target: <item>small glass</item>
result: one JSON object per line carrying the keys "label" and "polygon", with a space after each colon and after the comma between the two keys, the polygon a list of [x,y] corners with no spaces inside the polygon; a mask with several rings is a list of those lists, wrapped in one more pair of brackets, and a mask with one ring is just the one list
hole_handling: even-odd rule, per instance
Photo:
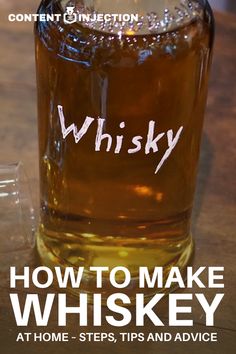
{"label": "small glass", "polygon": [[1,272],[3,272],[10,266],[22,266],[26,264],[25,257],[23,254],[29,253],[29,250],[33,248],[35,243],[35,233],[36,225],[34,209],[32,203],[30,189],[28,179],[21,162],[4,165],[0,165],[0,218],[1,222],[0,227],[0,260]]}

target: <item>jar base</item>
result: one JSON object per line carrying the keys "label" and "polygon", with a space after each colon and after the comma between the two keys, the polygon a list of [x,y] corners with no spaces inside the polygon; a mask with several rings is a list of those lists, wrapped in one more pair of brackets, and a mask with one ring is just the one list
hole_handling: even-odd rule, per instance
{"label": "jar base", "polygon": [[[37,246],[40,258],[43,264],[52,269],[59,266],[63,273],[66,267],[73,267],[76,274],[76,268],[80,267],[84,267],[84,272],[80,288],[67,287],[67,291],[76,296],[82,293],[86,293],[88,297],[88,303],[92,305],[94,293],[100,293],[102,289],[97,289],[96,284],[96,273],[91,271],[89,267],[108,267],[110,271],[112,268],[122,266],[127,268],[131,274],[131,281],[129,286],[121,291],[130,297],[131,303],[134,301],[136,293],[140,293],[139,282],[139,267],[147,267],[151,276],[155,267],[163,267],[163,279],[167,278],[169,272],[172,267],[178,267],[184,279],[187,265],[191,262],[193,251],[193,240],[191,234],[182,241],[170,241],[156,240],[145,247],[144,244],[138,245],[137,243],[131,246],[111,245],[101,245],[90,242],[85,243],[78,240],[76,243],[72,242],[64,242],[61,233],[59,238],[52,238],[40,231],[37,236]],[[106,304],[107,297],[119,291],[110,284],[108,272],[103,272],[102,304]],[[173,289],[153,289],[145,288],[140,292],[144,293],[146,302],[157,293],[169,293]],[[122,276],[117,275],[122,282]]]}

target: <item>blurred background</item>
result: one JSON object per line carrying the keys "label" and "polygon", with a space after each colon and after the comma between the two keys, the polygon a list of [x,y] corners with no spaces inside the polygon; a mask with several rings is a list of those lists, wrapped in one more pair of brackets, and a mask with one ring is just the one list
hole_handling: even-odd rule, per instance
{"label": "blurred background", "polygon": [[236,1],[234,0],[209,0],[209,3],[215,8],[220,10],[229,11],[236,11]]}
{"label": "blurred background", "polygon": [[[16,328],[9,300],[9,280],[3,273],[3,267],[0,266],[1,289],[0,314],[0,332],[1,354],[33,354],[44,353],[57,354],[78,353],[83,354],[111,352],[115,354],[139,354],[143,352],[149,354],[163,353],[221,354],[235,354],[236,312],[235,302],[236,276],[235,260],[236,248],[236,170],[235,166],[236,156],[236,49],[235,45],[236,33],[236,0],[208,0],[215,11],[216,25],[216,37],[207,108],[204,130],[204,134],[193,221],[193,231],[196,244],[195,267],[221,265],[225,267],[225,299],[220,311],[218,311],[215,327],[211,330],[219,333],[219,342],[208,346],[201,343],[174,343],[164,343],[165,347],[157,347],[156,343],[148,345],[126,343],[122,346],[107,347],[106,345],[81,345],[75,349],[59,344],[55,348],[54,343],[15,343],[15,336],[20,331]],[[39,205],[37,153],[38,149],[35,68],[33,23],[21,22],[10,23],[7,16],[11,13],[35,13],[41,0],[0,0],[0,46],[1,50],[0,61],[0,164],[22,160],[29,177],[34,205],[37,211]],[[16,252],[11,255],[17,257],[14,261],[15,266],[21,263],[33,267],[37,264],[37,259],[32,252]],[[203,317],[198,304],[194,304],[194,330],[200,333],[205,330]],[[9,231],[5,232],[3,215],[0,209],[0,238],[9,237]],[[73,333],[77,327],[73,320],[65,331]],[[7,255],[4,259],[4,265],[13,265],[12,258]],[[213,299],[214,289],[206,289],[206,294],[209,299]],[[53,320],[46,332],[55,332]],[[26,289],[20,289],[19,292],[24,298]],[[33,327],[29,332],[38,332]],[[54,321],[58,318],[54,312]]]}

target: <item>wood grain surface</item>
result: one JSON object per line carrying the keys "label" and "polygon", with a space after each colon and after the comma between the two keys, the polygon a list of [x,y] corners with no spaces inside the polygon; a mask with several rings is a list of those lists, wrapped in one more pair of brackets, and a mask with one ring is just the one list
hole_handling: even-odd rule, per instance
{"label": "wood grain surface", "polygon": [[[211,353],[218,354],[226,353],[231,354],[235,353],[236,321],[235,301],[236,291],[236,270],[235,265],[236,235],[236,47],[236,14],[216,13],[217,30],[213,65],[205,123],[200,166],[193,221],[193,232],[196,244],[194,267],[207,266],[225,266],[225,297],[216,316],[215,328],[205,328],[205,320],[199,305],[195,299],[193,306],[194,332],[218,332],[219,343],[120,343],[115,345],[106,343],[84,343],[74,342],[57,344],[53,343],[15,343],[16,336],[19,331],[26,332],[42,331],[51,332],[57,331],[57,312],[55,307],[47,330],[35,327],[33,317],[30,327],[20,329],[16,326],[9,299],[9,287],[8,266],[13,265],[22,266],[26,264],[33,267],[38,265],[36,250],[25,250],[5,255],[1,254],[0,273],[1,278],[0,289],[0,353],[5,354],[21,353],[28,354],[47,353],[51,354],[72,352],[84,354],[95,353],[140,353],[144,351],[149,354]],[[0,46],[1,50],[0,61],[0,164],[23,160],[31,185],[33,201],[37,210],[38,202],[37,126],[36,111],[36,89],[35,80],[33,30],[31,23],[9,23],[6,16],[10,13],[36,12],[38,1],[0,0]],[[77,317],[73,315],[67,327],[61,330],[72,335],[82,331],[99,331],[91,326],[79,329]],[[9,235],[4,232],[2,220],[0,220],[0,240],[10,235],[12,231],[11,224],[9,224]],[[158,331],[148,321],[144,329],[139,330],[146,333]],[[159,310],[162,318],[166,323],[166,303],[165,300]],[[39,292],[35,289],[25,290],[21,286],[18,290],[22,300],[27,292]],[[132,322],[131,325],[118,332],[138,331]],[[186,328],[180,329],[164,327],[167,332],[190,331]],[[209,300],[213,298],[215,290],[206,289],[205,293]],[[78,305],[77,299],[71,297],[68,303],[74,306]],[[105,323],[101,331],[115,331]],[[45,292],[41,291],[42,300],[45,296]],[[90,317],[94,309],[90,306]],[[49,292],[56,292],[54,288]]]}

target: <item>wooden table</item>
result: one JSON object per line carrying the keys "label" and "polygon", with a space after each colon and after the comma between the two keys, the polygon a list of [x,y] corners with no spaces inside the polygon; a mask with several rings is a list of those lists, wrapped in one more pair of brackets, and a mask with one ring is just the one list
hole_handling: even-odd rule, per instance
{"label": "wooden table", "polygon": [[[56,354],[65,353],[69,350],[73,353],[140,353],[144,351],[149,354],[160,353],[196,353],[233,354],[235,350],[236,320],[235,301],[236,275],[235,262],[236,240],[236,87],[236,16],[224,13],[216,13],[217,31],[213,68],[211,78],[198,183],[193,222],[193,230],[196,243],[194,266],[225,266],[225,298],[217,313],[215,327],[211,329],[205,327],[201,309],[198,304],[194,302],[194,332],[218,332],[219,340],[218,344],[190,343],[121,343],[117,344],[99,343],[84,343],[74,342],[57,344],[53,343],[15,343],[17,332],[45,331],[50,332],[56,331],[57,318],[55,309],[47,329],[35,328],[33,319],[29,328],[17,329],[9,300],[9,287],[7,273],[1,268],[0,322],[1,354],[25,353],[23,354],[42,353]],[[22,3],[16,0],[0,1],[0,41],[1,45],[0,68],[0,115],[1,123],[0,138],[1,164],[22,160],[28,173],[32,187],[34,204],[38,205],[37,127],[36,112],[36,94],[34,64],[34,51],[32,31],[32,25],[20,23],[10,24],[7,20],[7,14],[14,13],[35,12],[37,1],[26,0]],[[5,257],[5,267],[12,264],[36,266],[38,262],[35,251],[26,251]],[[73,335],[80,331],[99,331],[90,327],[79,329],[76,316],[71,316],[71,322],[63,331]],[[158,331],[148,323],[144,329],[136,329],[133,323],[128,327],[117,332],[138,331],[147,333]],[[165,320],[166,314],[166,306],[164,302],[160,310]],[[206,290],[205,294],[211,299],[214,294],[214,290]],[[104,324],[102,331],[116,331]],[[70,298],[70,304],[77,306],[76,298]],[[174,333],[178,330],[165,327],[165,331]],[[20,288],[22,300],[27,290]],[[184,327],[182,331],[191,331]],[[45,294],[41,291],[42,300]],[[2,233],[1,237],[8,237]],[[36,290],[31,288],[31,293]]]}

